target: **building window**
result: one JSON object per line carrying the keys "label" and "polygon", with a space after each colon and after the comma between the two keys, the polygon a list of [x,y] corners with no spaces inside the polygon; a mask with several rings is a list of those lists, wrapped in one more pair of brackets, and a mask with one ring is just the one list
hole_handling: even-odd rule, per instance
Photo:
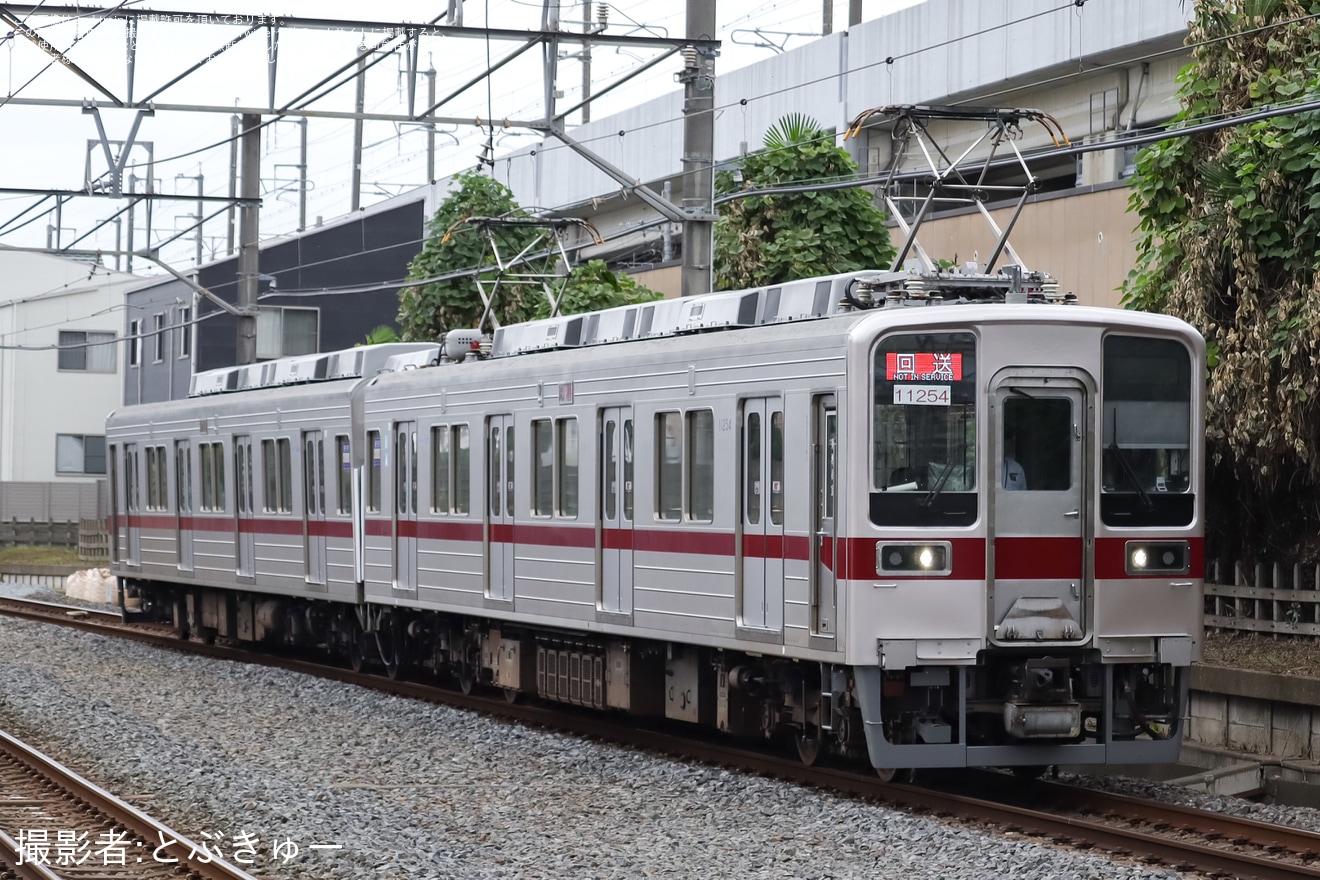
{"label": "building window", "polygon": [[96,435],[72,435],[58,434],[56,442],[56,472],[63,474],[106,474],[105,437]]}
{"label": "building window", "polygon": [[190,307],[180,307],[178,311],[179,319],[179,330],[178,357],[183,358],[189,357],[191,352],[192,320],[192,311]]}
{"label": "building window", "polygon": [[60,331],[58,335],[58,370],[98,372],[114,372],[116,368],[115,344],[115,333],[74,331]]}
{"label": "building window", "polygon": [[277,307],[261,307],[257,316],[257,358],[262,359],[272,359],[281,357],[316,353],[318,349],[319,312],[315,309]]}
{"label": "building window", "polygon": [[140,320],[132,320],[129,326],[128,353],[128,366],[133,367],[139,366],[140,361],[142,321]]}
{"label": "building window", "polygon": [[154,355],[153,362],[158,363],[164,361],[165,337],[164,327],[165,323],[165,317],[163,313],[153,315],[153,333]]}

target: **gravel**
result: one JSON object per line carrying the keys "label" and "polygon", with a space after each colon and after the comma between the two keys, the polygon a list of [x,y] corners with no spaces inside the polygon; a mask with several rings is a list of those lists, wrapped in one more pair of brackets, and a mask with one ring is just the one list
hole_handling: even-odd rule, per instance
{"label": "gravel", "polygon": [[[642,754],[282,671],[179,654],[43,624],[0,619],[0,724],[198,841],[215,840],[224,856],[232,856],[239,837],[254,841],[255,862],[247,868],[260,878],[557,878],[561,877],[968,878],[998,877],[1043,880],[1181,877],[1178,873],[1144,868],[849,800],[784,783]],[[1155,796],[1318,826],[1315,811],[1272,808],[1150,784],[1108,780],[1104,787],[1129,786],[1144,796]],[[293,841],[297,856],[274,857],[272,846]]]}

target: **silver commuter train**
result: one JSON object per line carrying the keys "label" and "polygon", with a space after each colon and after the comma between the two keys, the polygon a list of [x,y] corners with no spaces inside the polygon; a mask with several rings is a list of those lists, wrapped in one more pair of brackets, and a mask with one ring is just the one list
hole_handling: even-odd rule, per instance
{"label": "silver commuter train", "polygon": [[474,331],[449,332],[442,344],[378,346],[199,373],[189,399],[121,408],[107,420],[112,496],[112,560],[126,615],[171,620],[192,637],[315,645],[391,672],[413,663],[517,694],[714,726],[734,734],[791,739],[806,762],[827,751],[868,757],[876,768],[1172,762],[1178,757],[1190,665],[1201,651],[1203,338],[1172,317],[1072,306],[1046,275],[856,273],[508,326],[485,339]]}

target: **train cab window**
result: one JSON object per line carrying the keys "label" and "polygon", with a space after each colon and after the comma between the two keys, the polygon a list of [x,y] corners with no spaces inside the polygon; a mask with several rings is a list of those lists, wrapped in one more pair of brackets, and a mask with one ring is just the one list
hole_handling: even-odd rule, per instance
{"label": "train cab window", "polygon": [[976,469],[977,406],[976,383],[976,340],[971,333],[904,333],[883,339],[875,352],[874,371],[871,519],[875,525],[963,526],[972,524],[977,518]]}
{"label": "train cab window", "polygon": [[349,438],[344,435],[337,435],[335,442],[335,448],[338,454],[336,463],[337,481],[337,513],[345,515],[351,513],[352,494],[351,489],[351,448]]}
{"label": "train cab window", "polygon": [[367,437],[371,458],[367,470],[367,510],[371,512],[380,512],[382,500],[382,439],[380,431],[369,431]]}
{"label": "train cab window", "polygon": [[1107,526],[1189,525],[1194,515],[1194,497],[1190,473],[1192,365],[1190,352],[1177,340],[1112,335],[1105,338],[1102,390],[1103,422],[1101,493],[1101,518]]}

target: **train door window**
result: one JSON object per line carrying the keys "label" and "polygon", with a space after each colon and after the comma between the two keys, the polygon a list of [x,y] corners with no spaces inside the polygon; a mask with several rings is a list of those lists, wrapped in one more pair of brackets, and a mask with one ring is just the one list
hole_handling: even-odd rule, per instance
{"label": "train door window", "polygon": [[617,519],[619,466],[615,440],[618,427],[616,420],[610,419],[605,421],[602,453],[604,514],[606,519],[612,521]]}
{"label": "train door window", "polygon": [[415,514],[418,499],[417,462],[417,450],[416,431],[401,426],[397,432],[396,454],[397,458],[396,467],[397,480],[396,507],[399,514]]}
{"label": "train door window", "polygon": [[1190,524],[1194,515],[1194,487],[1192,482],[1191,439],[1192,356],[1186,347],[1178,340],[1114,335],[1105,337],[1102,386],[1103,430],[1101,520],[1108,526],[1173,526]]}
{"label": "train door window", "polygon": [[1005,399],[1003,405],[1003,463],[1002,478],[1004,488],[1033,491],[1063,491],[1072,488],[1072,426],[1074,422],[1071,402],[1068,398],[1012,396]]}
{"label": "train door window", "polygon": [[124,464],[127,511],[132,512],[137,512],[139,508],[139,495],[137,449],[137,444],[126,444],[124,448]]}
{"label": "train door window", "polygon": [[192,468],[192,461],[191,450],[186,441],[176,441],[175,450],[175,458],[176,478],[175,482],[176,494],[176,510],[181,514],[192,513],[192,486],[191,482]]}
{"label": "train door window", "polygon": [[576,418],[557,419],[556,432],[556,458],[557,498],[559,516],[575,518],[578,514],[578,497],[579,444],[578,423]]}
{"label": "train door window", "polygon": [[277,508],[278,488],[279,480],[277,469],[274,440],[267,439],[261,442],[264,483],[263,508],[264,512],[274,512]]}
{"label": "train door window", "polygon": [[744,438],[746,447],[745,455],[746,471],[744,480],[745,516],[748,525],[758,525],[761,521],[761,509],[762,489],[760,478],[762,466],[761,453],[761,437],[762,433],[761,416],[759,412],[747,413]]}
{"label": "train door window", "polygon": [[532,421],[533,470],[532,493],[532,515],[548,517],[552,515],[554,494],[553,480],[554,476],[554,436],[552,422],[549,418]]}
{"label": "train door window", "polygon": [[688,520],[709,522],[713,520],[714,498],[714,414],[708,410],[699,410],[687,413],[687,445],[689,452],[686,458],[689,464],[687,483],[687,497],[688,501],[687,516]]}
{"label": "train door window", "polygon": [[431,446],[432,452],[431,472],[432,476],[431,509],[433,513],[446,514],[450,512],[451,498],[451,455],[450,446],[451,434],[448,426],[437,426],[432,428]]}
{"label": "train door window", "polygon": [[292,479],[291,444],[288,438],[277,439],[278,466],[280,477],[280,494],[278,511],[283,512],[292,512]]}
{"label": "train door window", "polygon": [[306,515],[315,516],[323,512],[318,505],[320,498],[316,485],[320,483],[316,451],[316,442],[309,431],[305,439],[304,462],[304,500]]}
{"label": "train door window", "polygon": [[782,525],[784,520],[784,413],[780,410],[771,413],[770,418],[770,474],[771,478],[770,495],[770,514],[772,525]]}
{"label": "train door window", "polygon": [[455,514],[466,515],[470,513],[470,445],[469,428],[466,424],[453,426],[451,430],[451,447],[453,459],[452,510]]}
{"label": "train door window", "polygon": [[678,521],[682,516],[682,505],[683,439],[681,414],[677,412],[657,413],[655,424],[656,450],[656,515],[659,520]]}
{"label": "train door window", "polygon": [[977,405],[976,340],[972,333],[904,333],[883,338],[875,351],[873,380],[871,521],[877,525],[971,525],[977,518],[976,471]]}
{"label": "train door window", "polygon": [[370,431],[367,436],[367,440],[371,455],[371,459],[367,471],[367,510],[373,512],[380,512],[382,500],[381,474],[382,466],[382,439],[379,431]]}
{"label": "train door window", "polygon": [[346,515],[351,513],[351,448],[349,438],[343,435],[337,435],[335,445],[338,455],[338,459],[336,463],[337,479],[337,513]]}
{"label": "train door window", "polygon": [[244,438],[236,438],[234,450],[236,481],[236,502],[237,512],[241,514],[250,512],[246,502],[250,496],[245,490],[250,472],[250,464],[247,459],[248,446]]}
{"label": "train door window", "polygon": [[505,503],[506,516],[514,517],[514,502],[515,446],[513,426],[509,426],[505,433],[505,478],[506,482]]}
{"label": "train door window", "polygon": [[622,439],[623,471],[624,489],[623,494],[624,518],[630,522],[633,518],[634,457],[634,429],[632,419],[625,419],[622,426],[623,434]]}
{"label": "train door window", "polygon": [[159,482],[158,456],[160,450],[156,447],[150,446],[145,448],[146,462],[146,509],[151,510],[161,509],[161,492]]}
{"label": "train door window", "polygon": [[502,459],[501,454],[501,430],[497,422],[490,428],[490,439],[489,454],[490,462],[489,471],[490,475],[489,500],[491,514],[498,517],[502,509],[503,486],[502,469],[499,465]]}

